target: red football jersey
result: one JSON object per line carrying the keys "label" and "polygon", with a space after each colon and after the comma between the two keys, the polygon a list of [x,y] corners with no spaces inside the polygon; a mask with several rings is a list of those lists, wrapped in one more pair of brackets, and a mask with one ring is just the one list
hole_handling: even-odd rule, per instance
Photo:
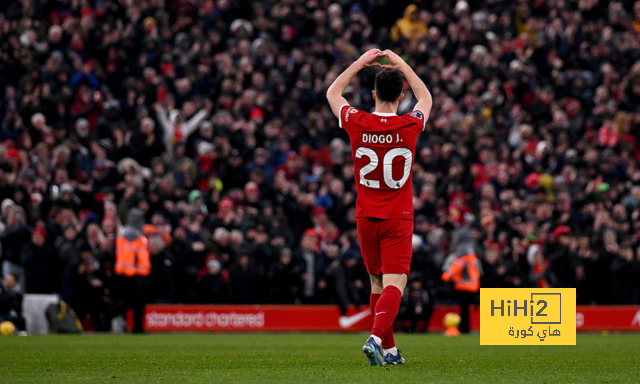
{"label": "red football jersey", "polygon": [[401,116],[389,113],[368,113],[348,105],[343,105],[340,110],[340,125],[348,134],[350,138],[357,186],[356,217],[369,217],[383,219],[414,219],[412,184],[412,171],[418,135],[424,130],[426,120],[423,112],[416,110],[409,114]]}

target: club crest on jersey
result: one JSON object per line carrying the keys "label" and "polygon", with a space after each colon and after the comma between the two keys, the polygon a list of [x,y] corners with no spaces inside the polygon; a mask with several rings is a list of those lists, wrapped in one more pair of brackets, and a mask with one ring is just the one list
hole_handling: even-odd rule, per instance
{"label": "club crest on jersey", "polygon": [[419,119],[422,119],[422,113],[419,111],[413,111],[410,115],[410,116],[415,117]]}
{"label": "club crest on jersey", "polygon": [[351,109],[348,109],[345,115],[345,121],[349,121],[348,120],[350,114],[354,114],[358,112],[358,110],[354,108],[349,108]]}

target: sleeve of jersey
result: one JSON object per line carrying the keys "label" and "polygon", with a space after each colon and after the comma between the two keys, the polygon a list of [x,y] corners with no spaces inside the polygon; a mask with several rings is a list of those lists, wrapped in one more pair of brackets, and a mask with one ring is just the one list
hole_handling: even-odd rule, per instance
{"label": "sleeve of jersey", "polygon": [[416,109],[409,115],[412,117],[419,120],[420,131],[424,131],[426,124],[425,114],[421,111]]}
{"label": "sleeve of jersey", "polygon": [[346,130],[345,124],[345,120],[347,113],[347,112],[349,109],[349,104],[344,104],[344,105],[340,107],[340,114],[339,123],[339,127]]}

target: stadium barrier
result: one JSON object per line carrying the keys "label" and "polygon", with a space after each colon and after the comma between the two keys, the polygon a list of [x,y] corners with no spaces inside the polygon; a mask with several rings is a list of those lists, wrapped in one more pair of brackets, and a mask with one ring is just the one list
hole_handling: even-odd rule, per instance
{"label": "stadium barrier", "polygon": [[[160,305],[148,305],[145,310],[144,329],[148,332],[200,332],[258,331],[267,332],[272,331],[319,332],[349,332],[370,331],[373,321],[368,307],[350,308],[345,315],[341,316],[339,307],[331,305]],[[577,306],[576,317],[576,326],[578,331],[640,331],[640,306]],[[435,307],[429,323],[428,331],[439,332],[445,330],[442,321],[446,313],[453,312],[459,313],[457,306],[442,305]],[[470,323],[472,331],[479,331],[479,307],[472,307],[470,313]]]}

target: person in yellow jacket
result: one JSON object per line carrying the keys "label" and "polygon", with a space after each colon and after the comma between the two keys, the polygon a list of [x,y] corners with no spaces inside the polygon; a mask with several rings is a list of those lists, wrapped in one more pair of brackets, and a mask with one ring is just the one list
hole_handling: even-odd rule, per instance
{"label": "person in yellow jacket", "polygon": [[109,312],[109,319],[124,312],[129,309],[133,309],[134,320],[133,333],[143,333],[143,318],[147,295],[147,277],[151,271],[150,254],[148,248],[148,241],[142,232],[144,221],[143,212],[135,207],[129,213],[126,226],[121,230],[116,239],[116,247],[115,251],[116,261],[114,269],[116,276],[117,289],[120,293],[119,298]]}
{"label": "person in yellow jacket", "polygon": [[475,242],[468,228],[464,227],[452,231],[452,240],[450,249],[454,252],[445,260],[443,267],[443,272],[441,277],[444,282],[453,282],[454,295],[458,300],[460,304],[460,315],[461,319],[460,328],[460,333],[468,333],[470,329],[469,318],[469,306],[476,301],[476,295],[480,288],[481,266],[478,260],[475,249]]}
{"label": "person in yellow jacket", "polygon": [[418,7],[414,4],[407,6],[404,12],[404,16],[400,19],[397,20],[391,29],[390,34],[390,39],[395,42],[402,40],[400,39],[406,40],[410,43],[409,46],[411,50],[417,49],[417,42],[428,35],[428,28],[420,19]]}

